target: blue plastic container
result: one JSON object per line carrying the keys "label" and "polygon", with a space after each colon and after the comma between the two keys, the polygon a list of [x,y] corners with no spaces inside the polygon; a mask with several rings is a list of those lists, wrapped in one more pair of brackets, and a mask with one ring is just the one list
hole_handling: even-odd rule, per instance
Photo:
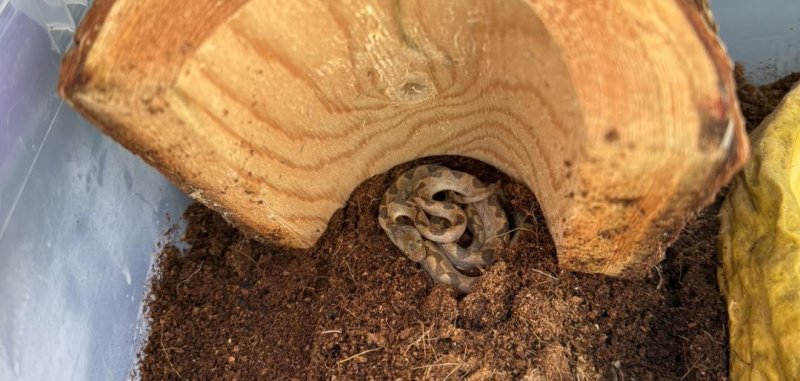
{"label": "blue plastic container", "polygon": [[[123,380],[129,378],[146,328],[142,319],[142,304],[158,242],[164,241],[164,231],[177,221],[190,200],[151,168],[100,133],[65,105],[55,92],[61,55],[69,46],[76,23],[90,5],[88,0],[0,0],[0,380]],[[731,56],[746,63],[752,81],[764,83],[800,68],[800,0],[712,0],[712,6]]]}

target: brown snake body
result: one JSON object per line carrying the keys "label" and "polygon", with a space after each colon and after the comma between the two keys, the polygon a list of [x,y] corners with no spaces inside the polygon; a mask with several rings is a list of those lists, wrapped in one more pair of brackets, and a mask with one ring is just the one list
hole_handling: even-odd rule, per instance
{"label": "brown snake body", "polygon": [[[402,173],[385,193],[380,205],[379,223],[394,244],[410,259],[421,264],[423,268],[435,281],[451,285],[467,293],[479,278],[462,273],[458,270],[470,270],[493,263],[495,257],[508,243],[509,223],[500,203],[496,185],[487,185],[469,174],[436,165],[422,165]],[[473,240],[466,248],[457,242],[468,229]],[[444,199],[437,199],[436,194],[445,194]]]}

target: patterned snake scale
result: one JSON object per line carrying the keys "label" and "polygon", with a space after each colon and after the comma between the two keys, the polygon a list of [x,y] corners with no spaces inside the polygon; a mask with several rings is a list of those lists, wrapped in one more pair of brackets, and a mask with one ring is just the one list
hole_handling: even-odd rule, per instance
{"label": "patterned snake scale", "polygon": [[[506,247],[509,241],[509,222],[499,200],[497,184],[487,185],[469,174],[437,165],[422,165],[407,171],[400,175],[384,194],[379,208],[379,224],[396,246],[412,261],[420,263],[425,270],[435,281],[451,285],[464,292],[469,292],[479,277],[465,274],[458,270],[470,270],[493,263],[496,255]],[[459,245],[458,240],[469,229],[473,241],[466,247]],[[445,194],[443,200],[435,199],[434,195]]]}

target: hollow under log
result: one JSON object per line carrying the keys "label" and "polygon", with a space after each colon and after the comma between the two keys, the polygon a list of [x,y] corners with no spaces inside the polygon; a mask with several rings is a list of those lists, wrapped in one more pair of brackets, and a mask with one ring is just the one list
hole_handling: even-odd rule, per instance
{"label": "hollow under log", "polygon": [[113,138],[167,175],[174,183],[233,222],[285,246],[309,247],[317,241],[332,215],[360,182],[403,162],[430,155],[461,155],[485,161],[534,190],[555,241],[561,268],[619,276],[640,276],[658,261],[688,219],[710,200],[747,158],[748,148],[734,89],[731,64],[702,13],[688,0],[585,0],[344,1],[98,0],[76,35],[77,45],[65,56],[59,88],[66,101]]}

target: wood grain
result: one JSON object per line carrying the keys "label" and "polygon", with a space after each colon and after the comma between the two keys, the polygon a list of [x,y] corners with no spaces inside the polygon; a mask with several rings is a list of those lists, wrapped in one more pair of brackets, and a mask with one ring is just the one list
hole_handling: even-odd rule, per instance
{"label": "wood grain", "polygon": [[308,247],[316,242],[330,218],[359,183],[400,163],[431,155],[462,155],[485,161],[529,186],[538,198],[558,248],[560,264],[567,269],[618,275],[640,275],[662,258],[664,250],[690,216],[711,199],[748,155],[728,59],[699,11],[683,0],[521,1],[499,0],[431,1],[416,0],[194,1],[119,0],[98,2],[78,35],[78,48],[66,56],[60,86],[65,99],[114,138],[166,174],[193,197],[221,211],[226,218],[287,246]]}

